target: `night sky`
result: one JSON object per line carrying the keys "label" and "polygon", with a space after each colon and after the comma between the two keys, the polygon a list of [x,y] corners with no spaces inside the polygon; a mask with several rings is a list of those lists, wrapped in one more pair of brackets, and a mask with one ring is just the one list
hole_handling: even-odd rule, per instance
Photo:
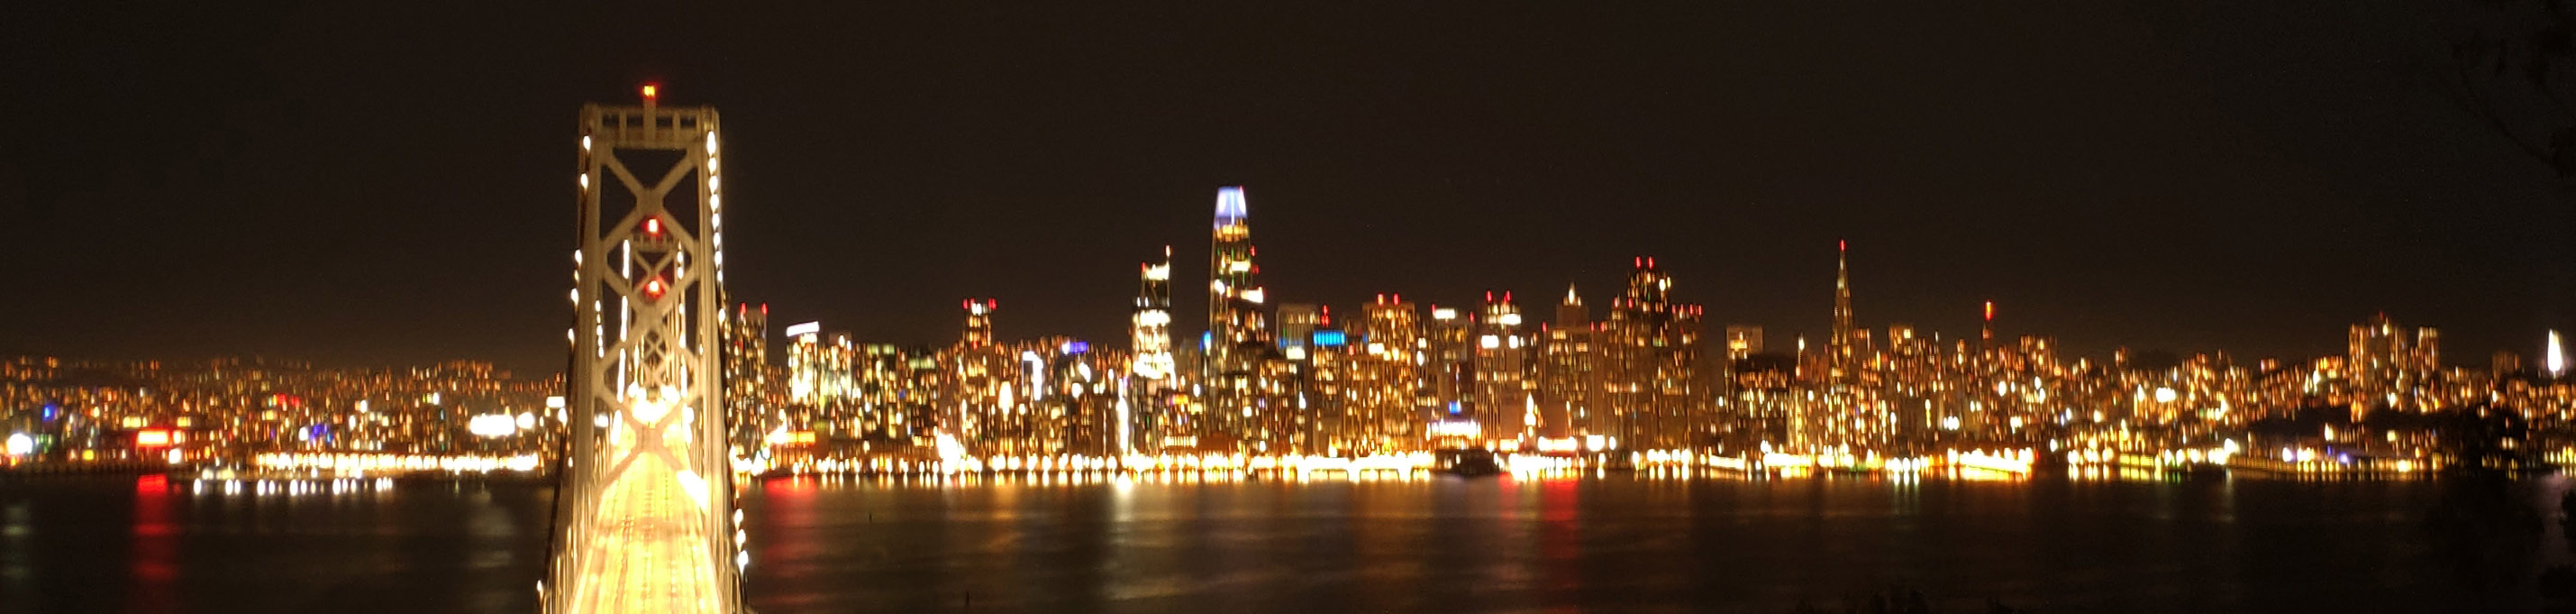
{"label": "night sky", "polygon": [[2127,3],[1717,2],[1680,10],[1530,9],[1517,3],[1299,9],[1067,12],[986,5],[813,14],[710,14],[702,3],[622,14],[602,7],[482,13],[431,3],[320,3],[293,9],[216,4],[81,15],[96,2],[15,7],[0,28],[0,107],[11,121],[0,177],[0,352],[117,359],[263,355],[363,367],[474,357],[540,375],[562,367],[579,104],[634,101],[636,84],[658,80],[666,104],[716,104],[727,129],[728,275],[736,299],[772,305],[774,327],[813,319],[866,340],[929,344],[956,338],[961,297],[997,297],[1002,337],[1067,334],[1121,345],[1138,263],[1176,246],[1179,336],[1203,328],[1209,219],[1218,185],[1244,184],[1273,302],[1321,302],[1345,311],[1381,292],[1461,306],[1506,289],[1539,315],[1574,282],[1602,309],[1636,255],[1655,255],[1712,325],[1760,323],[1777,349],[1829,326],[1835,240],[1850,239],[1858,321],[1973,336],[1980,301],[1997,301],[1999,335],[2052,334],[2071,352],[2102,357],[2113,347],[2287,358],[2342,352],[2345,326],[2376,313],[2443,330],[2445,363],[2480,366],[2500,347],[2536,354],[2544,328],[2576,326],[2576,196],[2447,93],[2459,0],[2176,2]]}

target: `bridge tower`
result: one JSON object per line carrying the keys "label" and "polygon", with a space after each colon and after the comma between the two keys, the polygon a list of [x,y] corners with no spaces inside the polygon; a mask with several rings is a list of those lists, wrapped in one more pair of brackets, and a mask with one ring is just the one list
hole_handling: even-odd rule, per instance
{"label": "bridge tower", "polygon": [[559,476],[550,577],[537,588],[547,613],[668,612],[730,613],[740,611],[739,576],[747,562],[734,494],[723,402],[721,330],[724,309],[721,159],[717,110],[711,107],[660,107],[657,86],[645,85],[640,106],[585,104],[580,113],[578,227],[566,410],[571,439]]}

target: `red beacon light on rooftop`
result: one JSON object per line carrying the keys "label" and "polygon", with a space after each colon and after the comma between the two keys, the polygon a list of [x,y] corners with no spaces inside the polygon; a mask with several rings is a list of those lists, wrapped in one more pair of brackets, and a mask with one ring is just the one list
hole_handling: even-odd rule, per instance
{"label": "red beacon light on rooftop", "polygon": [[658,84],[652,83],[648,83],[641,86],[641,95],[644,101],[651,103],[657,101],[659,93]]}

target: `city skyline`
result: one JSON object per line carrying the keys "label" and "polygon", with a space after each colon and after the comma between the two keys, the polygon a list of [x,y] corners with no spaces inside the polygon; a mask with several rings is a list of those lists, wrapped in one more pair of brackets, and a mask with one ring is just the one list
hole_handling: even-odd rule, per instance
{"label": "city skyline", "polygon": [[[1843,351],[1834,343],[1856,332],[1866,336],[1896,328],[1940,341],[2005,342],[2024,336],[2059,339],[2057,332],[2038,330],[1994,331],[1994,301],[1969,304],[1971,314],[1958,318],[1970,322],[1966,331],[1927,327],[1902,317],[1873,321],[1855,314],[1866,313],[1866,303],[1852,297],[1849,269],[1850,241],[1834,240],[1837,268],[1823,331],[1766,322],[1711,320],[1712,324],[1722,329],[1744,326],[1773,340],[1763,354],[1835,356]],[[1054,338],[1068,338],[1095,343],[1131,343],[1138,340],[1132,329],[1136,297],[1130,295],[1116,335],[1088,336],[1062,331],[1013,331],[997,323],[1007,317],[1018,317],[1030,309],[1021,304],[1010,316],[999,316],[999,298],[980,296],[963,299],[964,320],[947,323],[945,327],[889,338],[859,336],[869,342],[924,347],[944,346],[957,340],[959,324],[965,326],[967,338],[991,341]],[[2334,342],[2331,332],[2353,320],[2322,322],[2311,345],[2319,346],[2317,351],[2298,355],[2251,355],[2222,346],[2192,351],[2143,344],[2110,343],[2100,356],[2077,353],[2078,357],[2107,358],[2112,351],[2127,350],[2133,356],[2143,352],[2168,352],[2175,360],[2195,354],[2225,353],[2234,360],[2251,361],[2266,359],[2297,361],[2343,354],[2346,346]],[[22,355],[67,356],[86,361],[168,361],[192,362],[250,357],[312,363],[311,357],[292,353],[276,355],[219,350],[201,355],[173,355],[163,354],[111,355],[38,349],[9,352]],[[2532,330],[2529,342],[2487,349],[2467,348],[2460,359],[2442,359],[2441,366],[2478,367],[2494,352],[2510,352],[2528,361],[2544,360],[2553,349],[2557,329]],[[1463,313],[1497,305],[1524,306],[1510,299],[1516,289],[1483,290],[1483,303],[1473,299],[1411,301],[1435,309],[1455,308]],[[461,355],[402,362],[321,363],[333,368],[386,368],[453,361],[493,361],[491,356]],[[1305,297],[1274,297],[1262,305],[1271,312],[1282,306],[1330,306],[1364,307],[1371,303],[1365,296],[1342,302]],[[1187,332],[1209,333],[1208,320],[1171,319],[1167,335],[1175,347],[1191,336]],[[1569,283],[1570,296],[1592,296],[1592,300],[1614,300],[1621,284],[1603,283],[1587,293],[1585,283]],[[1232,202],[1239,217],[1248,190],[1241,186],[1220,187],[1218,216],[1227,216],[1226,203]],[[1145,263],[1148,270],[1159,270],[1164,279],[1189,272],[1172,265],[1173,246],[1164,245],[1165,262]],[[855,336],[850,322],[810,320],[824,331]],[[757,304],[764,319],[771,304],[748,297],[742,308]],[[2383,311],[2360,317],[2404,320],[2404,316]],[[773,350],[763,352],[768,363],[783,364],[784,357]],[[2416,327],[2444,328],[2434,323],[2407,321],[2410,330]],[[1279,330],[1276,322],[1264,322],[1263,332],[1275,335]],[[772,329],[766,338],[785,340],[793,337]],[[955,319],[960,311],[936,307],[937,312]],[[1374,293],[1379,300],[1404,294],[1400,291]],[[1597,320],[1609,314],[1594,307],[1589,316]],[[1166,310],[1175,302],[1168,295],[1162,299]],[[1656,257],[1635,255],[1632,260],[1643,262]],[[1494,302],[1494,293],[1503,292],[1503,302]],[[1524,308],[1534,309],[1540,306],[1534,302]],[[1723,353],[1724,339],[1720,338],[1718,346]],[[1533,333],[1539,321],[1532,320]]]}
{"label": "city skyline", "polygon": [[[825,321],[869,339],[927,344],[948,338],[959,296],[1007,302],[1001,335],[1123,339],[1133,296],[1124,268],[1159,245],[1179,245],[1174,276],[1199,279],[1195,234],[1214,185],[1250,187],[1272,301],[1350,306],[1380,292],[1469,307],[1488,289],[1538,298],[1571,281],[1598,302],[1635,255],[1658,256],[1711,323],[1764,325],[1774,347],[1828,332],[1827,242],[1850,239],[1857,327],[1972,333],[1984,300],[1997,302],[1999,336],[2051,335],[2072,355],[2103,356],[2113,347],[2284,359],[2337,353],[2336,327],[2377,314],[2441,329],[2455,356],[2535,352],[2538,330],[2570,328],[2571,214],[2551,177],[2466,112],[2402,87],[2443,51],[2402,28],[2337,28],[2290,16],[2244,15],[2213,31],[2203,17],[2053,6],[1977,13],[1884,6],[1856,21],[1830,7],[1714,7],[1678,12],[1498,13],[1464,25],[1444,14],[1392,11],[1366,23],[1319,24],[1216,11],[1128,22],[1089,15],[862,12],[847,43],[835,28],[771,29],[728,17],[690,26],[708,46],[607,42],[655,24],[588,23],[567,12],[507,23],[369,7],[311,7],[297,11],[107,17],[85,28],[40,28],[21,40],[73,50],[33,81],[51,90],[25,148],[0,159],[0,208],[35,231],[0,252],[10,281],[41,293],[0,307],[15,327],[0,352],[173,360],[248,353],[363,366],[484,358],[525,373],[556,367],[558,272],[527,264],[560,258],[562,109],[583,100],[626,100],[635,82],[661,81],[675,102],[725,106],[742,141],[734,296],[777,307],[777,322]],[[495,51],[566,37],[616,52],[531,58],[474,48],[432,59],[388,42],[437,33],[493,38]],[[385,25],[383,37],[269,23],[347,18]],[[2388,24],[2414,16],[2393,8],[2331,7],[2339,20]],[[1764,70],[1766,54],[1821,46],[1796,73]],[[2257,54],[2280,36],[2344,54]],[[1172,312],[1205,314],[1204,296],[1184,288]],[[1835,44],[1891,37],[1918,44],[1844,49]],[[160,113],[172,91],[199,103]],[[813,70],[812,48],[846,66]],[[1994,36],[1949,36],[1972,23]]]}
{"label": "city skyline", "polygon": [[0,173],[0,457],[0,610],[685,612],[924,611],[1502,612],[1613,609],[1842,612],[2576,610],[2576,383],[2565,340],[2576,314],[2576,0],[2117,4],[1735,3],[633,6],[535,4],[504,12],[432,4],[30,5],[0,24],[0,105],[15,121]]}

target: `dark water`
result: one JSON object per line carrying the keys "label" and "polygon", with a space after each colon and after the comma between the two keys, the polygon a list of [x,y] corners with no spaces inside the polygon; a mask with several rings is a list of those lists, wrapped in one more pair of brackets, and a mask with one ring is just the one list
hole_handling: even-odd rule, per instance
{"label": "dark water", "polygon": [[[746,493],[751,534],[750,603],[764,614],[811,612],[1787,612],[1803,599],[1839,612],[1847,598],[1897,586],[1920,591],[1941,611],[1982,611],[1987,598],[2037,612],[2423,612],[2512,610],[2532,605],[2521,589],[2479,583],[2523,568],[2542,538],[2502,529],[2504,512],[2462,504],[2464,487],[2445,482],[2298,482],[2214,479],[2174,482],[1788,480],[1636,479],[1602,479],[1144,483],[1009,480],[949,486],[883,481],[771,480]],[[196,492],[189,482],[97,477],[0,482],[0,612],[532,612],[545,549],[547,488],[504,484],[407,484],[316,492]]]}

